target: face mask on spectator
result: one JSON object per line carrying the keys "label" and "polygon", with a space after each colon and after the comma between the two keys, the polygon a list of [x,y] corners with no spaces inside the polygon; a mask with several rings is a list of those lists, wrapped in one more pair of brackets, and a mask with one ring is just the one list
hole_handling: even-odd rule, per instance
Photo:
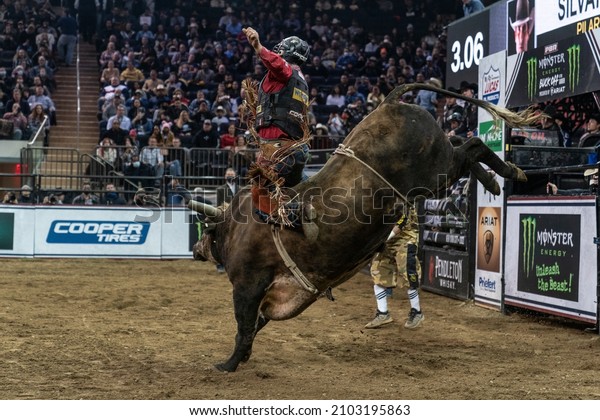
{"label": "face mask on spectator", "polygon": [[138,168],[140,167],[140,162],[138,161],[134,162],[132,164],[133,167]]}

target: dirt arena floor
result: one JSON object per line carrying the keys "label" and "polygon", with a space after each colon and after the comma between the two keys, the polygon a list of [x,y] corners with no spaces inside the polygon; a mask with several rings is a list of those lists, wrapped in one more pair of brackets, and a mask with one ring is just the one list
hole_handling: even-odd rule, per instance
{"label": "dirt arena floor", "polygon": [[584,325],[553,318],[516,313],[507,316],[475,305],[424,292],[420,295],[426,319],[420,329],[411,332],[401,327],[409,307],[404,291],[397,291],[389,306],[397,321],[379,330],[364,330],[363,325],[372,318],[375,309],[370,278],[361,273],[334,291],[335,301],[320,300],[294,320],[270,323],[257,337],[252,358],[234,373],[220,373],[212,365],[230,356],[235,333],[230,284],[225,275],[218,275],[211,264],[192,261],[56,260],[3,260],[0,279],[0,399],[375,399],[600,399],[600,336],[583,332]]}

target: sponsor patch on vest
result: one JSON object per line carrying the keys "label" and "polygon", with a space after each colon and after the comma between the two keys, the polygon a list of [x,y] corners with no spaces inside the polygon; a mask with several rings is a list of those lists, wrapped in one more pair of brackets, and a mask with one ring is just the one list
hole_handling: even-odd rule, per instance
{"label": "sponsor patch on vest", "polygon": [[298,88],[294,88],[292,96],[293,99],[301,102],[307,106],[308,106],[308,94],[304,92],[300,89]]}
{"label": "sponsor patch on vest", "polygon": [[259,104],[256,109],[256,113],[261,113],[262,111],[262,105]]}

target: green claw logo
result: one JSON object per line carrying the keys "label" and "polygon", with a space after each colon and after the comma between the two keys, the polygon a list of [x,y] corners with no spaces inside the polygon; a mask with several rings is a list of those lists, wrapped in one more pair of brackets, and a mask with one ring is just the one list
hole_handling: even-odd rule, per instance
{"label": "green claw logo", "polygon": [[528,97],[531,101],[536,96],[537,90],[537,78],[538,60],[535,56],[526,61],[527,63],[527,68],[528,81],[527,83]]}
{"label": "green claw logo", "polygon": [[537,222],[535,218],[530,216],[521,220],[523,227],[523,269],[528,277],[533,270],[534,266],[534,260],[536,240]]}
{"label": "green claw logo", "polygon": [[580,64],[581,46],[576,44],[568,48],[569,70],[569,85],[572,92],[574,92],[576,87],[579,83],[580,69]]}

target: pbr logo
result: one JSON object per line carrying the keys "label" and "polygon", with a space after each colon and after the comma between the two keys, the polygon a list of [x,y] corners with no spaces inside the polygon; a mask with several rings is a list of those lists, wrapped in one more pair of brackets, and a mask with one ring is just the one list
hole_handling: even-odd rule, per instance
{"label": "pbr logo", "polygon": [[102,221],[75,221],[59,220],[52,223],[47,236],[47,243],[68,244],[119,244],[140,245],[145,243],[150,226],[149,222],[124,222]]}
{"label": "pbr logo", "polygon": [[488,72],[484,73],[483,78],[483,100],[491,103],[495,105],[498,105],[500,98],[500,83],[501,77],[499,69],[491,67]]}

